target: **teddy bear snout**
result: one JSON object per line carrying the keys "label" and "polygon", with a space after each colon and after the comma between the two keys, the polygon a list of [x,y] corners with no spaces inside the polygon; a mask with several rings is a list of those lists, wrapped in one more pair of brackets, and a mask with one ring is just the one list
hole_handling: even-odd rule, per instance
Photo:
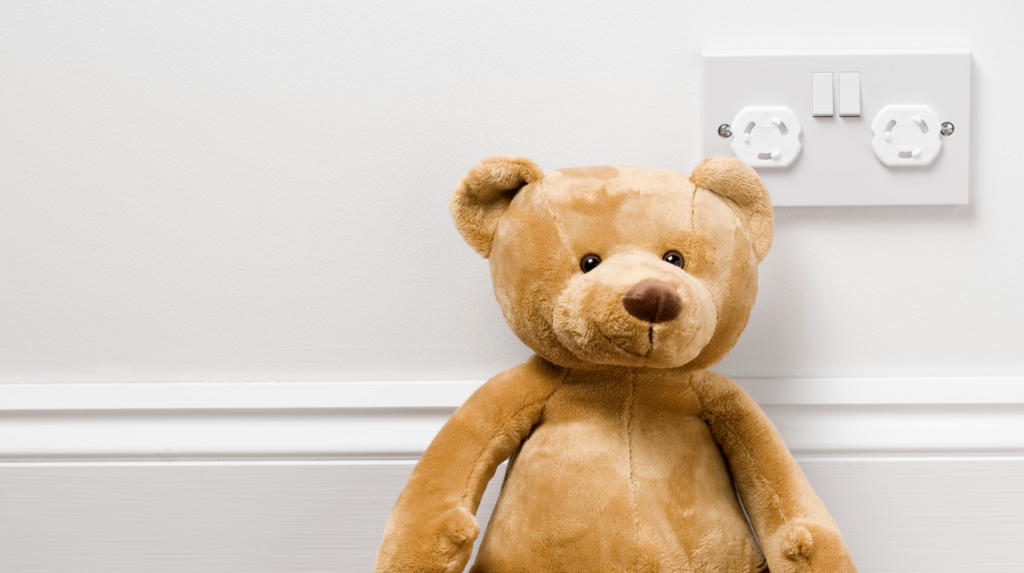
{"label": "teddy bear snout", "polygon": [[651,323],[659,323],[669,321],[679,316],[682,309],[682,301],[676,290],[667,284],[654,280],[644,280],[631,287],[623,297],[623,305],[629,314],[641,320]]}

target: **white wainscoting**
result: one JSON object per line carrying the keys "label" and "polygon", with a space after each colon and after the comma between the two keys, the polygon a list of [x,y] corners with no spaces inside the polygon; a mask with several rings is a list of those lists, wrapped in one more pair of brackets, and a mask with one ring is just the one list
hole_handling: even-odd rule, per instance
{"label": "white wainscoting", "polygon": [[[438,428],[480,382],[302,383],[46,384],[0,385],[0,571],[17,573],[369,571],[386,517],[411,468]],[[1024,378],[948,379],[836,379],[740,380],[770,415],[845,533],[861,572],[1022,571],[1024,560]],[[484,523],[495,498],[499,475],[486,496],[479,516]]]}

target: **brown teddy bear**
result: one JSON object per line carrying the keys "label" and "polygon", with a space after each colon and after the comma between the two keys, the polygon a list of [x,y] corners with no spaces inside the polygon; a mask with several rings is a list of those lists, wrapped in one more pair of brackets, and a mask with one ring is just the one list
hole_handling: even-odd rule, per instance
{"label": "brown teddy bear", "polygon": [[677,172],[629,167],[596,167],[559,170],[545,175],[535,163],[523,157],[497,156],[484,159],[464,177],[450,200],[456,226],[469,245],[489,260],[496,297],[510,327],[537,355],[487,381],[448,421],[417,464],[388,521],[375,566],[377,573],[461,572],[480,529],[474,516],[485,488],[499,464],[509,458],[505,481],[472,570],[477,573],[630,572],[855,572],[840,532],[763,411],[736,382],[706,369],[728,354],[745,326],[755,298],[757,267],[770,248],[774,219],[767,191],[755,171],[734,158],[712,157],[699,164],[689,179]]}

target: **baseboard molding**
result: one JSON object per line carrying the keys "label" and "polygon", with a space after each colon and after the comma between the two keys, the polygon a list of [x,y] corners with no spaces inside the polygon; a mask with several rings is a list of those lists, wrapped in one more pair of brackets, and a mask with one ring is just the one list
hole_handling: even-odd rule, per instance
{"label": "baseboard molding", "polygon": [[[449,415],[480,383],[479,382],[102,384],[0,385],[0,540],[0,570],[27,573],[98,573],[138,571],[173,573],[370,571],[388,514],[420,454]],[[1024,559],[1021,476],[1024,466],[1024,379],[916,379],[741,380],[782,432],[807,477],[841,528],[860,571],[900,572],[1018,571]],[[484,528],[501,485],[501,467],[476,514]]]}
{"label": "baseboard molding", "polygon": [[[0,384],[0,462],[84,462],[245,460],[349,460],[418,458],[453,411],[480,385],[481,381],[409,381],[401,382],[156,383],[75,384]],[[882,455],[1024,455],[1024,378],[993,378],[740,379],[740,383],[760,402],[796,455],[807,456]]]}

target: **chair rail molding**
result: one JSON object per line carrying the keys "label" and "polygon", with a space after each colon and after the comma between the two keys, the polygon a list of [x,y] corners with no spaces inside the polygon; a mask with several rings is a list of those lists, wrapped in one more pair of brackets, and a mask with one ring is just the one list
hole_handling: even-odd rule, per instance
{"label": "chair rail molding", "polygon": [[[418,458],[453,411],[483,382],[475,381],[158,383],[0,384],[0,462],[84,462],[246,460],[377,460]],[[802,456],[885,455],[1024,455],[1024,377],[998,378],[922,378],[738,379],[766,411],[795,455]]]}

